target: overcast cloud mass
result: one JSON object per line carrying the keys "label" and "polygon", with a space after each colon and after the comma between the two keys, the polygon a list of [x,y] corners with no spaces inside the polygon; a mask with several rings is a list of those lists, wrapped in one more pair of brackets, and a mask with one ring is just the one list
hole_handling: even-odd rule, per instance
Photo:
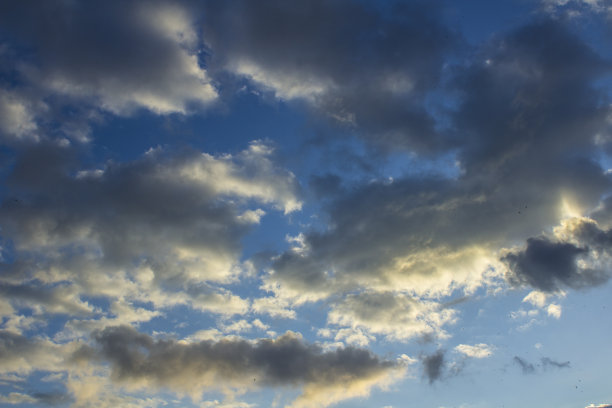
{"label": "overcast cloud mass", "polygon": [[329,407],[608,407],[612,401],[609,371],[612,249],[612,3],[607,0],[412,1],[368,2],[355,0],[5,1],[0,4],[0,407]]}

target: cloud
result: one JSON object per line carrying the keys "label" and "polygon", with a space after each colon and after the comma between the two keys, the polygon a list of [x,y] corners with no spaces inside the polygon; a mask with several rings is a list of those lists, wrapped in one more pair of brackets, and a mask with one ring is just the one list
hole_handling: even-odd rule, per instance
{"label": "cloud", "polygon": [[[501,258],[509,268],[507,277],[511,283],[518,285],[526,284],[544,293],[559,292],[566,288],[585,288],[603,284],[610,278],[609,271],[611,248],[611,232],[607,230],[602,230],[594,220],[587,218],[574,218],[563,221],[554,231],[553,237],[545,237],[529,238],[524,249],[512,250]],[[560,316],[561,311],[557,305],[550,304],[548,310],[552,316]]]}
{"label": "cloud", "polygon": [[350,328],[354,331],[363,331],[372,335],[382,335],[390,341],[407,341],[416,337],[431,335],[442,337],[447,336],[442,326],[456,321],[456,314],[454,310],[445,308],[440,310],[439,303],[416,299],[402,294],[390,292],[362,292],[364,293],[346,295],[342,300],[332,303],[331,309],[328,315],[328,324],[337,326]]}
{"label": "cloud", "polygon": [[66,314],[74,316],[87,315],[93,313],[93,307],[80,299],[78,293],[73,286],[67,285],[58,285],[52,288],[32,282],[19,285],[15,285],[0,283],[0,294],[7,299],[11,299],[13,303],[17,306],[33,308],[36,314],[46,313],[59,314]]}
{"label": "cloud", "polygon": [[455,351],[463,354],[469,357],[476,358],[485,358],[490,357],[493,353],[494,348],[491,346],[483,343],[479,343],[481,344],[471,345],[461,344],[455,347]]}
{"label": "cloud", "polygon": [[516,355],[513,359],[513,361],[518,365],[519,365],[524,375],[525,374],[531,374],[535,372],[535,368],[534,365],[517,356]]}
{"label": "cloud", "polygon": [[[360,186],[333,202],[326,208],[330,218],[330,228],[325,232],[313,231],[304,234],[304,250],[285,252],[272,263],[272,273],[265,280],[265,287],[299,303],[324,298],[335,292],[350,291],[361,286],[377,292],[406,290],[418,296],[432,296],[450,295],[453,289],[481,286],[489,264],[497,262],[488,252],[486,243],[479,238],[487,233],[476,231],[476,225],[468,221],[483,204],[481,198],[474,194],[457,192],[450,181],[431,179],[406,179],[388,184],[376,183]],[[466,243],[464,238],[474,232],[472,242]],[[464,217],[456,217],[462,211]]]}
{"label": "cloud", "polygon": [[[0,315],[0,361],[21,375],[63,367],[63,348],[44,337],[22,335],[53,320],[46,333],[61,343],[94,333],[90,344],[76,353],[65,383],[77,406],[163,406],[163,401],[115,394],[115,390],[167,388],[196,396],[207,390],[229,394],[263,387],[302,388],[292,407],[324,406],[386,386],[402,376],[405,366],[359,348],[379,339],[400,343],[416,339],[445,339],[460,316],[452,299],[473,299],[523,284],[535,290],[522,300],[542,309],[515,312],[516,317],[561,316],[562,309],[552,296],[602,284],[610,279],[612,234],[607,211],[612,178],[597,159],[610,148],[610,94],[604,87],[612,66],[560,20],[537,17],[528,24],[494,36],[481,47],[448,59],[460,46],[434,4],[397,2],[380,5],[348,1],[234,1],[180,3],[130,1],[125,4],[8,2],[0,5],[1,44],[16,53],[0,55],[16,72],[0,73],[12,86],[0,91],[0,137],[11,147],[2,169]],[[58,111],[128,116],[144,109],[158,115],[193,113],[235,90],[234,85],[288,102],[289,109],[303,108],[340,126],[339,132],[361,137],[369,170],[347,177],[334,174],[336,163],[349,160],[341,151],[311,179],[313,226],[292,223],[287,249],[271,256],[268,263],[248,260],[242,244],[250,231],[269,220],[271,210],[291,215],[303,206],[296,176],[276,164],[273,147],[258,140],[242,151],[225,155],[157,147],[135,160],[83,165],[106,146],[101,138],[91,147],[47,139],[69,131]],[[279,328],[242,316],[250,312],[291,319],[302,317],[300,305],[328,313],[319,335],[337,343],[311,346],[294,334],[253,341],[224,335]],[[122,325],[175,324],[176,305],[216,320],[216,328],[193,327],[192,336],[159,339]],[[430,384],[462,370],[443,350],[421,357],[424,376]],[[485,343],[456,345],[454,357],[488,358],[494,348]],[[517,356],[513,361],[525,373],[570,366],[545,357],[538,366]],[[62,395],[13,393],[5,401],[64,401]],[[207,406],[249,406],[241,403],[208,401]],[[382,146],[397,153],[385,157],[377,148]]]}
{"label": "cloud", "polygon": [[570,367],[570,363],[569,361],[563,362],[558,362],[547,357],[543,357],[541,360],[542,364],[546,370],[548,367],[555,368],[568,368]]}
{"label": "cloud", "polygon": [[192,13],[179,3],[130,1],[121,5],[105,2],[83,3],[39,3],[28,1],[11,1],[3,3],[0,13],[2,24],[19,46],[31,47],[37,63],[19,64],[19,72],[28,82],[49,93],[73,97],[119,115],[127,115],[142,107],[158,114],[189,113],[195,105],[207,105],[216,100],[217,93],[198,57],[199,41]]}
{"label": "cloud", "polygon": [[38,402],[37,399],[27,394],[20,393],[16,392],[12,392],[7,395],[0,395],[0,402],[7,404],[16,405],[14,404],[34,403]]}
{"label": "cloud", "polygon": [[[6,292],[8,301],[48,313],[70,313],[73,317],[90,313],[93,309],[80,296],[100,296],[108,299],[112,306],[117,299],[125,303],[143,302],[153,309],[183,304],[198,310],[224,314],[246,313],[250,303],[221,286],[236,281],[237,277],[252,270],[250,263],[240,261],[241,239],[256,224],[253,218],[244,216],[246,210],[263,214],[256,206],[264,205],[289,213],[300,208],[297,182],[291,173],[275,165],[271,158],[272,149],[264,143],[254,142],[245,150],[234,155],[214,156],[196,151],[170,152],[155,148],[132,162],[121,163],[109,162],[101,169],[82,169],[75,161],[75,148],[45,142],[21,151],[8,178],[6,196],[0,208],[3,237],[14,242],[3,266],[5,271],[0,291]],[[112,312],[131,315],[132,307],[115,307]],[[154,316],[149,310],[141,316]]]}
{"label": "cloud", "polygon": [[556,304],[550,304],[547,308],[547,314],[557,319],[561,317],[562,312],[562,308],[560,305]]}
{"label": "cloud", "polygon": [[38,404],[53,406],[64,405],[73,401],[69,394],[62,392],[36,392],[31,394],[31,395]]}
{"label": "cloud", "polygon": [[[586,253],[587,249],[577,247],[569,243],[555,243],[543,238],[529,238],[525,250],[518,253],[510,253],[501,259],[507,263],[519,282],[526,283],[539,290],[550,292],[555,290],[561,285],[566,285],[572,287],[578,287],[582,285],[581,281],[575,282],[581,277],[576,264],[579,255]],[[584,278],[589,281],[589,276]]]}
{"label": "cloud", "polygon": [[255,404],[251,404],[244,402],[220,402],[217,400],[212,401],[205,401],[201,403],[200,407],[203,408],[252,408],[256,406]]}
{"label": "cloud", "polygon": [[[494,38],[481,49],[470,63],[458,68],[449,86],[462,95],[450,122],[460,145],[456,152],[460,174],[455,177],[419,175],[398,177],[390,182],[370,181],[344,188],[323,205],[327,228],[304,231],[300,250],[291,249],[273,259],[262,287],[296,304],[322,300],[337,294],[348,294],[364,289],[379,292],[407,292],[419,298],[438,298],[451,295],[455,290],[468,294],[483,286],[494,286],[509,262],[518,282],[531,284],[539,290],[558,291],[559,286],[582,287],[606,280],[600,269],[589,271],[580,269],[578,264],[587,253],[584,244],[540,237],[541,233],[560,223],[569,210],[582,214],[597,206],[612,185],[603,168],[590,157],[601,148],[595,142],[595,134],[608,132],[609,103],[609,97],[592,82],[610,72],[611,65],[559,22],[541,19]],[[526,252],[511,251],[500,261],[500,251],[529,236]]]}
{"label": "cloud", "polygon": [[430,355],[426,355],[421,358],[421,363],[422,361],[425,376],[428,380],[430,384],[441,378],[445,365],[445,360],[444,351],[440,350]]}
{"label": "cloud", "polygon": [[382,7],[348,1],[302,1],[297,4],[274,0],[254,3],[237,0],[228,2],[207,2],[205,7],[204,38],[213,55],[208,59],[210,72],[226,71],[247,79],[259,89],[271,91],[278,99],[303,101],[316,112],[342,125],[357,128],[359,134],[382,146],[431,150],[445,143],[435,130],[433,118],[422,105],[426,92],[437,84],[442,68],[444,55],[456,42],[458,35],[442,25],[436,7],[423,3],[392,2]]}
{"label": "cloud", "polygon": [[299,336],[289,332],[275,339],[266,339],[250,342],[241,339],[182,343],[172,340],[157,340],[126,326],[108,328],[94,333],[95,348],[83,348],[75,358],[81,360],[97,361],[101,359],[111,364],[112,378],[123,385],[135,387],[168,387],[175,390],[192,392],[196,396],[204,390],[233,388],[246,389],[263,386],[301,386],[303,392],[291,407],[324,406],[350,397],[367,395],[372,387],[384,385],[401,376],[402,366],[393,361],[383,360],[366,350],[349,347],[324,352],[319,346],[304,343]]}
{"label": "cloud", "polygon": [[6,330],[0,330],[0,373],[4,374],[8,373],[29,374],[35,370],[48,370],[52,371],[62,369],[63,353],[62,348],[48,340],[34,337],[28,337]]}
{"label": "cloud", "polygon": [[32,109],[29,105],[28,101],[13,93],[0,89],[0,140],[23,139],[38,139],[37,131],[38,127],[36,123]]}
{"label": "cloud", "polygon": [[540,0],[545,11],[557,15],[557,14],[566,15],[570,17],[576,17],[582,15],[586,12],[589,12],[601,14],[607,14],[608,18],[612,18],[612,3],[608,0]]}
{"label": "cloud", "polygon": [[[570,368],[570,361],[563,362],[559,362],[552,359],[548,357],[542,357],[540,360],[541,364],[537,365],[545,370],[551,369],[555,369]],[[518,365],[519,365],[524,375],[525,374],[532,374],[537,372],[535,365],[517,356],[512,359]]]}

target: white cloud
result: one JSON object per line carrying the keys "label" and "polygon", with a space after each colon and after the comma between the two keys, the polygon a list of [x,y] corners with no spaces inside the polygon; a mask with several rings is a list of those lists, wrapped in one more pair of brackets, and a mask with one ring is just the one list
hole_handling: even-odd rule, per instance
{"label": "white cloud", "polygon": [[472,345],[461,344],[455,347],[456,351],[469,357],[476,358],[485,358],[490,357],[493,353],[495,347],[482,343],[478,344]]}
{"label": "white cloud", "polygon": [[284,71],[276,72],[272,72],[254,62],[245,60],[241,60],[231,64],[228,68],[238,74],[247,77],[265,89],[272,90],[277,98],[284,100],[299,99],[303,99],[313,103],[334,85],[331,81],[322,79],[315,76],[307,77],[298,73],[293,73]]}
{"label": "white cloud", "polygon": [[[265,203],[271,203],[284,210],[285,214],[301,209],[302,204],[297,197],[296,182],[295,177],[291,172],[283,171],[274,165],[270,157],[274,149],[263,141],[252,141],[247,149],[234,156],[228,155],[215,157],[204,153],[200,158],[183,164],[172,170],[176,170],[181,178],[202,184],[217,194],[257,199]],[[242,215],[242,219],[258,221],[264,214],[260,208]]]}
{"label": "white cloud", "polygon": [[38,402],[37,400],[29,395],[15,392],[12,392],[7,395],[0,395],[0,402],[2,403],[14,405],[17,404],[28,404],[26,403],[34,404]]}
{"label": "white cloud", "polygon": [[4,136],[7,140],[13,139],[38,140],[38,136],[37,131],[38,127],[36,123],[34,113],[26,100],[18,96],[17,94],[0,89],[0,137]]}
{"label": "white cloud", "polygon": [[279,317],[289,319],[296,319],[296,311],[290,308],[289,302],[285,299],[277,297],[262,297],[253,300],[252,309],[255,313],[266,314],[275,317]]}
{"label": "white cloud", "polygon": [[64,357],[71,347],[69,344],[63,345],[58,345],[47,339],[32,337],[26,337],[7,330],[0,330],[0,374],[18,374],[27,375],[37,370],[58,371],[64,369]]}
{"label": "white cloud", "polygon": [[556,304],[550,304],[547,308],[547,314],[552,317],[559,319],[561,316],[562,312],[562,308],[560,305]]}
{"label": "white cloud", "polygon": [[547,294],[543,292],[537,291],[532,291],[521,301],[529,303],[535,306],[540,308],[544,308],[546,304],[548,299],[550,296]]}
{"label": "white cloud", "polygon": [[381,335],[389,340],[400,341],[406,341],[415,337],[433,335],[444,339],[448,335],[443,327],[456,321],[456,311],[443,307],[438,303],[391,292],[366,292],[347,296],[333,304],[328,315],[328,324],[340,327],[335,339],[352,341],[358,344],[366,344],[372,339],[372,335]]}

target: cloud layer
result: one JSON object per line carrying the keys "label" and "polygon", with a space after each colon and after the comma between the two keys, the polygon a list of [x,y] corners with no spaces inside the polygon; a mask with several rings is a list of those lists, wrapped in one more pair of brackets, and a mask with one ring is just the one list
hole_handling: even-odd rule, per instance
{"label": "cloud layer", "polygon": [[113,378],[118,382],[138,387],[169,387],[198,394],[207,389],[238,388],[236,389],[270,386],[300,386],[303,390],[302,396],[292,403],[291,407],[304,407],[326,405],[344,398],[367,395],[372,387],[384,385],[400,377],[403,368],[395,362],[381,359],[366,350],[349,347],[324,352],[319,346],[305,344],[296,334],[288,333],[275,339],[266,339],[253,343],[242,340],[222,340],[218,342],[204,341],[196,343],[185,343],[172,340],[156,340],[129,327],[120,326],[106,328],[93,334],[97,346],[92,349],[80,349],[76,355],[78,360],[86,358],[93,360],[100,359],[110,362]]}
{"label": "cloud layer", "polygon": [[[530,10],[502,31],[483,34],[486,7],[447,2],[393,1],[378,4],[352,1],[155,0],[34,2],[9,0],[0,7],[0,403],[88,406],[163,406],[168,403],[230,408],[255,406],[320,407],[367,395],[402,380],[443,387],[471,361],[483,370],[473,375],[485,383],[511,359],[518,373],[562,375],[571,363],[543,357],[538,362],[520,357],[509,339],[518,331],[541,348],[546,330],[561,330],[567,316],[578,322],[573,296],[608,284],[612,268],[612,161],[612,61],[605,32],[611,6],[607,0],[543,0],[524,7]],[[421,361],[422,377],[410,374],[410,365]],[[426,396],[423,404],[445,405]],[[508,320],[525,324],[508,328]]]}

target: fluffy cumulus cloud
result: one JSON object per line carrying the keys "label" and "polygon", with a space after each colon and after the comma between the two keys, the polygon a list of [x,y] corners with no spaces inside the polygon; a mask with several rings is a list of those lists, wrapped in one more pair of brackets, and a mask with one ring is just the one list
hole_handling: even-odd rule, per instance
{"label": "fluffy cumulus cloud", "polygon": [[70,147],[42,144],[23,151],[9,178],[9,195],[0,208],[4,236],[13,241],[5,263],[1,290],[15,307],[26,305],[38,311],[76,316],[93,312],[93,307],[81,300],[79,296],[102,296],[112,300],[116,314],[131,314],[130,301],[150,302],[158,308],[187,303],[197,309],[227,314],[242,313],[248,309],[248,302],[217,285],[233,282],[252,267],[240,261],[240,240],[265,212],[259,208],[249,210],[251,205],[267,205],[289,213],[300,207],[296,183],[292,174],[275,166],[269,157],[272,149],[255,141],[249,148],[235,155],[214,156],[194,151],[172,154],[159,149],[150,151],[141,158],[129,163],[107,163],[103,169],[83,170],[71,159],[74,152]]}
{"label": "fluffy cumulus cloud", "polygon": [[229,388],[246,389],[267,386],[302,387],[302,394],[289,406],[296,407],[325,406],[346,398],[367,395],[372,387],[385,385],[401,377],[404,368],[400,363],[382,359],[365,350],[349,347],[326,352],[317,346],[307,344],[298,336],[289,332],[275,339],[266,339],[253,342],[238,339],[232,340],[227,339],[216,342],[206,341],[186,344],[171,340],[156,340],[129,327],[121,326],[108,328],[94,333],[95,346],[79,349],[75,354],[75,360],[106,361],[110,362],[113,380],[125,385],[137,388],[162,386],[189,392],[196,396],[204,390]]}
{"label": "fluffy cumulus cloud", "polygon": [[[3,3],[0,13],[5,30],[18,38],[21,46],[30,48],[35,54],[32,63],[18,64],[21,75],[47,92],[78,98],[116,114],[126,115],[141,107],[160,114],[189,112],[193,105],[208,105],[217,98],[217,93],[198,57],[198,33],[190,11],[179,3],[158,1],[151,3],[137,1],[121,2],[67,2],[41,3],[30,1],[11,1]],[[6,125],[19,132],[29,123],[24,111],[22,121]],[[22,106],[13,102],[14,112]]]}
{"label": "fluffy cumulus cloud", "polygon": [[14,373],[20,375],[27,375],[36,370],[47,370],[52,371],[61,369],[63,361],[63,348],[47,339],[39,338],[27,337],[9,330],[0,330],[0,352],[1,374]]}

